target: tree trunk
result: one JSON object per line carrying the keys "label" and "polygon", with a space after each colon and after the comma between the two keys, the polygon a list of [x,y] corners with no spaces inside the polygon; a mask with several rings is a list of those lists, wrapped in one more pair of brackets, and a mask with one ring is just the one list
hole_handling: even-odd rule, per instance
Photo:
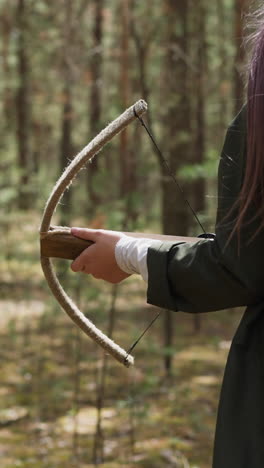
{"label": "tree trunk", "polygon": [[[194,95],[194,105],[193,110],[194,120],[193,131],[194,135],[192,139],[193,141],[190,162],[194,164],[202,164],[205,157],[206,130],[205,115],[205,82],[208,70],[207,69],[206,32],[205,28],[206,20],[206,10],[204,0],[200,0],[198,5],[195,3],[196,6],[195,13],[192,19],[192,27],[195,46],[194,54],[195,66],[191,71],[192,91]],[[196,212],[203,212],[205,209],[205,181],[202,177],[193,182],[191,187],[192,197],[192,206]]]}
{"label": "tree trunk", "polygon": [[[72,101],[72,89],[73,83],[71,65],[72,55],[71,57],[72,46],[71,48],[74,38],[73,21],[72,0],[65,0],[65,23],[63,47],[62,68],[63,88],[62,92],[63,100],[62,106],[61,129],[60,154],[60,173],[62,173],[69,162],[69,158],[71,157],[73,152],[72,133],[73,108]],[[61,207],[61,217],[60,221],[63,226],[69,224],[71,208],[71,200],[72,196],[70,190],[67,190],[64,195]]]}
{"label": "tree trunk", "polygon": [[29,208],[30,204],[29,189],[29,173],[30,169],[29,164],[29,117],[30,113],[29,104],[29,65],[26,45],[27,25],[27,15],[25,3],[25,0],[18,0],[17,7],[17,31],[18,35],[17,48],[18,78],[18,86],[16,99],[17,121],[17,142],[19,177],[19,183],[18,204],[19,208],[23,210]]}
{"label": "tree trunk", "polygon": [[217,0],[216,4],[217,20],[218,20],[217,25],[218,26],[217,31],[218,37],[222,39],[218,41],[219,67],[218,66],[219,74],[218,73],[219,81],[219,107],[218,118],[216,124],[217,125],[216,132],[217,139],[216,144],[221,145],[223,139],[223,135],[226,128],[227,123],[228,107],[228,102],[230,98],[229,82],[230,72],[228,66],[229,58],[227,52],[227,37],[228,31],[226,22],[226,18],[224,0]]}
{"label": "tree trunk", "polygon": [[[69,162],[69,158],[71,157],[73,152],[72,135],[72,115],[73,111],[72,106],[72,98],[71,85],[65,76],[65,80],[63,92],[63,98],[64,102],[62,108],[61,132],[60,153],[60,173],[62,173]],[[63,200],[61,206],[61,216],[60,221],[62,225],[68,225],[69,223],[71,209],[71,205],[70,205],[72,197],[70,190],[67,190],[64,195]]]}
{"label": "tree trunk", "polygon": [[[102,77],[103,47],[102,43],[103,33],[103,14],[104,0],[94,0],[94,22],[92,34],[93,45],[92,48],[92,56],[90,64],[91,86],[89,112],[90,134],[92,139],[101,129],[102,95]],[[94,158],[92,162],[88,167],[88,176],[87,180],[88,184],[88,192],[92,208],[100,203],[100,198],[99,193],[96,189],[96,175],[98,171],[99,158]]]}
{"label": "tree trunk", "polygon": [[[165,70],[163,87],[164,102],[166,107],[164,117],[164,146],[166,150],[166,158],[172,173],[177,175],[178,170],[189,161],[190,151],[190,120],[189,95],[187,87],[188,77],[187,39],[186,41],[188,1],[182,2],[176,2],[172,0],[166,0],[165,5],[165,13],[167,17],[167,27],[165,31],[165,49],[166,51],[164,68]],[[164,164],[161,163],[162,169],[162,225],[164,234],[174,234],[187,235],[189,226],[189,214],[183,201],[182,195],[171,178]]]}
{"label": "tree trunk", "polygon": [[[195,18],[193,18],[194,32],[195,41],[197,45],[195,52],[196,58],[195,65],[195,73],[193,77],[194,84],[195,106],[194,114],[195,118],[195,131],[193,140],[194,144],[192,150],[191,162],[201,165],[204,161],[206,149],[206,134],[205,111],[205,81],[207,74],[207,62],[206,39],[206,30],[205,26],[206,22],[206,10],[204,0],[200,0],[199,4],[197,4],[195,12]],[[192,206],[196,213],[203,213],[205,210],[205,195],[206,185],[204,177],[194,181],[191,187],[192,195]],[[194,331],[199,332],[201,328],[201,314],[194,314],[193,319]]]}
{"label": "tree trunk", "polygon": [[[151,68],[148,61],[152,44],[153,45],[156,32],[156,24],[151,22],[151,25],[146,19],[147,16],[152,4],[151,0],[146,0],[144,4],[143,17],[137,12],[138,2],[135,0],[131,0],[131,10],[130,25],[131,37],[134,43],[135,51],[136,71],[134,80],[136,93],[148,103],[148,111],[143,118],[152,134],[154,133],[152,126],[152,106],[150,101],[152,89],[150,85],[148,74]],[[140,183],[138,183],[138,178],[135,178],[135,182],[133,190],[138,192],[144,201],[145,222],[148,223],[148,217],[151,213],[150,206],[153,207],[153,195],[149,185],[146,188],[146,180],[144,180]],[[137,142],[137,145],[133,145],[134,157],[134,163],[139,168],[138,171],[145,168],[145,161],[137,159],[137,155],[141,155],[142,141],[147,137],[142,130],[142,125],[136,125],[133,140]],[[151,150],[155,151],[155,146],[150,146]]]}
{"label": "tree trunk", "polygon": [[[166,27],[164,30],[165,48],[166,54],[165,56],[163,84],[163,101],[166,107],[163,121],[164,123],[164,144],[166,151],[165,155],[171,171],[177,178],[177,173],[181,166],[189,160],[190,138],[189,134],[190,124],[189,93],[187,87],[188,78],[187,35],[188,1],[180,2],[176,2],[172,0],[165,0],[165,13],[167,21]],[[162,225],[164,234],[170,234],[187,235],[189,226],[189,215],[188,210],[181,194],[168,172],[165,166],[161,162],[162,182]],[[166,312],[165,319],[165,347],[171,351],[173,338],[172,327],[172,316],[171,312]],[[171,371],[172,355],[170,351],[165,358],[165,368],[168,375]]]}
{"label": "tree trunk", "polygon": [[[137,74],[138,79],[138,83],[140,88],[141,97],[148,103],[149,99],[150,89],[147,78],[147,59],[151,43],[153,40],[153,35],[148,33],[150,32],[144,30],[144,24],[142,25],[139,18],[136,15],[136,0],[131,0],[131,11],[130,26],[131,36],[134,42],[135,47],[136,51],[136,59],[138,63]],[[148,11],[151,7],[151,3],[150,0],[148,0],[147,5]],[[145,118],[147,118],[149,124],[149,111]]]}
{"label": "tree trunk", "polygon": [[[126,213],[124,221],[124,226],[133,228],[133,226],[138,216],[134,195],[137,191],[136,152],[131,146],[132,132],[133,128],[126,128],[120,135],[120,195],[126,202],[125,209]],[[131,12],[131,0],[121,0],[120,10],[121,18],[121,52],[120,87],[120,91],[122,106],[125,110],[131,103],[131,86],[129,70],[130,70],[130,42],[131,20],[130,16]]]}
{"label": "tree trunk", "polygon": [[[121,0],[120,8],[121,24],[121,58],[120,62],[121,66],[120,71],[120,92],[122,105],[123,109],[128,107],[130,93],[129,70],[129,6],[130,0]],[[120,180],[120,193],[121,197],[126,197],[129,192],[130,177],[129,170],[129,129],[127,128],[120,134],[120,173],[121,177]]]}
{"label": "tree trunk", "polygon": [[236,55],[235,59],[234,82],[234,91],[235,115],[240,109],[245,101],[245,88],[244,83],[243,70],[245,63],[245,52],[244,48],[242,44],[243,40],[243,22],[245,10],[247,4],[247,0],[235,0],[234,9],[235,7],[235,37]]}
{"label": "tree trunk", "polygon": [[10,48],[10,43],[13,25],[12,24],[12,17],[9,10],[8,5],[2,8],[0,19],[1,24],[2,40],[1,54],[2,58],[3,78],[4,85],[3,96],[3,112],[5,132],[9,132],[13,127],[13,114],[14,104],[12,92],[10,84],[11,82],[11,73],[9,60]]}

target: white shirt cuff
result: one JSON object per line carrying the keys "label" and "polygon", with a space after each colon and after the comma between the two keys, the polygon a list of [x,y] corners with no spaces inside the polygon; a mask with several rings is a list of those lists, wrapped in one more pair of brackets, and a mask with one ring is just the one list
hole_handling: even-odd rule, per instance
{"label": "white shirt cuff", "polygon": [[147,257],[148,248],[153,245],[157,245],[163,242],[152,239],[142,238],[136,238],[124,235],[120,239],[116,244],[115,251],[115,256],[118,266],[124,271],[129,274],[133,274],[135,273],[140,274],[145,282],[149,281],[148,280]]}

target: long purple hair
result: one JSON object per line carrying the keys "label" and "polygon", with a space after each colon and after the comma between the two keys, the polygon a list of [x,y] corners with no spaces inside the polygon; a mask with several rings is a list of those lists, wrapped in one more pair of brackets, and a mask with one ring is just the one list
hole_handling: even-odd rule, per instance
{"label": "long purple hair", "polygon": [[264,7],[261,7],[254,15],[255,31],[250,37],[253,48],[249,66],[247,96],[247,153],[245,173],[244,179],[238,202],[238,216],[234,230],[239,235],[242,227],[245,223],[246,216],[249,208],[253,205],[255,209],[255,213],[252,219],[247,219],[248,223],[257,218],[261,221],[255,235],[264,228]]}

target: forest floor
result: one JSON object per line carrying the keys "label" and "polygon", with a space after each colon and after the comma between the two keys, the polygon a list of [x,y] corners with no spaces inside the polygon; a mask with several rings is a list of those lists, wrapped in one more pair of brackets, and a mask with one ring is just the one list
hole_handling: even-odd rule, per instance
{"label": "forest floor", "polygon": [[[163,345],[163,320],[161,316],[134,350],[135,367],[129,370],[108,357],[105,390],[101,413],[101,436],[95,437],[98,418],[97,406],[100,372],[103,356],[99,347],[75,327],[55,302],[45,284],[38,260],[37,218],[33,213],[16,218],[19,234],[11,221],[2,235],[3,243],[0,265],[0,344],[1,348],[0,401],[0,468],[85,468],[97,466],[108,468],[134,467],[145,468],[210,468],[219,391],[231,338],[241,316],[241,310],[224,311],[200,315],[201,329],[196,333],[192,314],[173,313],[173,346],[167,350]],[[145,284],[138,277],[132,277],[119,286],[115,307],[115,320],[114,339],[127,350],[158,310],[145,303]],[[57,266],[64,285],[88,316],[105,331],[108,325],[108,314],[113,296],[113,287],[96,280],[71,273],[66,262],[59,261]],[[164,357],[172,356],[172,369],[169,377],[164,370]]]}

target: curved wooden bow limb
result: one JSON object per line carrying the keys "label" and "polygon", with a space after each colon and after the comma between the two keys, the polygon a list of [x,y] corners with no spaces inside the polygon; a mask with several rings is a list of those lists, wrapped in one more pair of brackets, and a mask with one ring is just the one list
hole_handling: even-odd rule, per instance
{"label": "curved wooden bow limb", "polygon": [[[65,170],[56,183],[49,197],[45,207],[40,227],[40,241],[51,233],[51,218],[64,192],[82,167],[101,150],[103,146],[122,130],[139,115],[142,115],[147,109],[147,105],[143,100],[139,100],[105,128],[85,147],[76,156]],[[48,284],[54,296],[65,311],[74,322],[78,326],[89,336],[101,346],[106,352],[110,354],[127,367],[134,364],[134,358],[103,333],[87,318],[83,314],[63,289],[54,271],[50,258],[41,255],[41,263],[44,274]]]}

